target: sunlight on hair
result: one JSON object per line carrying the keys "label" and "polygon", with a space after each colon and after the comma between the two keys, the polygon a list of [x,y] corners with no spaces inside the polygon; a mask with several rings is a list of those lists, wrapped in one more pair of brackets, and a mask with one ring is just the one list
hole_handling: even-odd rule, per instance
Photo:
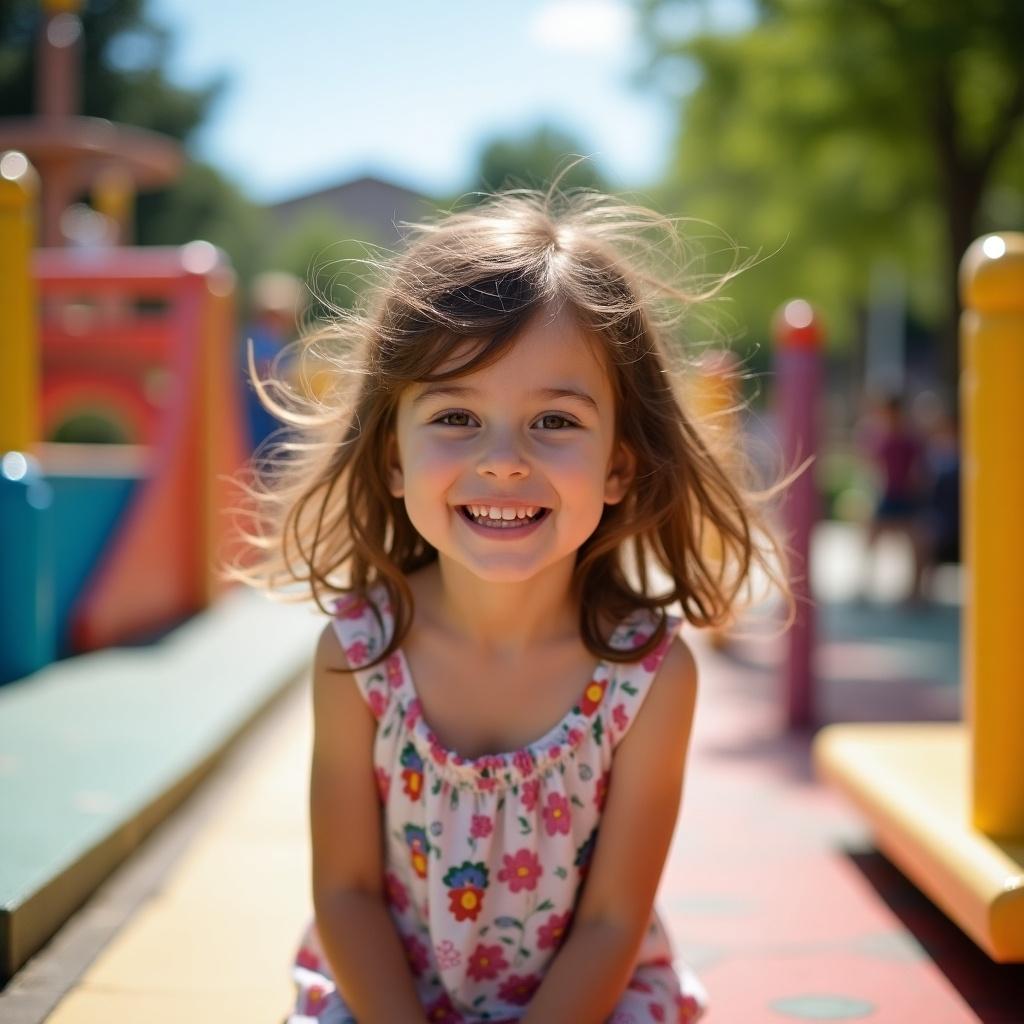
{"label": "sunlight on hair", "polygon": [[[412,620],[412,594],[405,576],[437,560],[438,552],[414,529],[401,499],[393,498],[383,478],[399,395],[412,384],[461,376],[500,360],[533,316],[567,310],[601,354],[614,394],[617,438],[636,455],[637,473],[625,500],[606,507],[598,527],[577,552],[575,578],[584,644],[599,657],[617,661],[647,653],[612,649],[601,625],[637,609],[678,610],[695,627],[720,627],[734,622],[739,611],[773,588],[793,618],[793,601],[786,582],[786,552],[772,521],[773,507],[794,474],[793,468],[753,462],[738,437],[738,417],[747,407],[740,385],[752,376],[738,358],[715,369],[735,397],[703,407],[692,398],[694,382],[726,340],[707,312],[727,282],[751,263],[740,259],[736,245],[700,222],[663,216],[651,209],[588,189],[558,190],[558,177],[546,191],[515,189],[468,199],[424,222],[404,225],[404,249],[366,254],[370,283],[353,310],[336,309],[330,322],[314,326],[281,357],[296,355],[298,387],[281,380],[277,363],[262,380],[248,352],[249,373],[260,402],[283,424],[235,481],[242,497],[234,515],[241,554],[223,570],[226,577],[264,588],[284,600],[314,600],[322,610],[332,597],[383,582],[395,611],[396,627],[383,658],[400,646]],[[733,257],[725,273],[707,273],[697,240],[702,232]],[[652,650],[661,638],[661,629],[647,641]]]}

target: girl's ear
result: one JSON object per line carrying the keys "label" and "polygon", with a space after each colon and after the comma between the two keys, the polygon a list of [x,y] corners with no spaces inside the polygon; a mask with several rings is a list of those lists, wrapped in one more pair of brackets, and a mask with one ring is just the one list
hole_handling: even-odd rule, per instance
{"label": "girl's ear", "polygon": [[404,474],[402,470],[399,451],[396,436],[392,433],[388,441],[385,471],[388,490],[394,498],[402,498],[404,494]]}
{"label": "girl's ear", "polygon": [[624,443],[618,442],[611,461],[605,483],[604,503],[612,505],[617,504],[624,499],[635,477],[637,465],[637,459],[632,450]]}

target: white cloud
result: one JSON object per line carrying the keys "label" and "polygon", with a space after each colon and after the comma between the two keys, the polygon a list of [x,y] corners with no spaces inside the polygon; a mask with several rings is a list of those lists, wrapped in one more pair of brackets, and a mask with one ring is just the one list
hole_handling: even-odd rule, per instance
{"label": "white cloud", "polygon": [[553,0],[541,6],[531,22],[529,32],[531,39],[544,48],[587,55],[610,54],[625,50],[632,41],[634,16],[631,9],[616,0]]}

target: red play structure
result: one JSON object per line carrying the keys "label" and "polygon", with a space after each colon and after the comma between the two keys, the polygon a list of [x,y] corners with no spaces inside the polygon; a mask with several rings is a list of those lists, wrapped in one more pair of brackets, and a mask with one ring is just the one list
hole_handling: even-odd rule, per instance
{"label": "red play structure", "polygon": [[[141,446],[142,478],[72,612],[70,634],[75,650],[93,649],[161,629],[205,606],[221,587],[216,581],[216,563],[225,553],[227,520],[216,511],[229,503],[225,477],[240,468],[246,456],[234,353],[234,274],[217,248],[201,241],[180,248],[108,249],[85,253],[70,249],[37,250],[34,266],[42,314],[40,324],[43,438],[52,438],[62,423],[89,409],[120,424],[129,442]],[[76,445],[42,446],[44,466],[49,452],[66,473]],[[88,472],[89,446],[83,446],[80,472]]]}

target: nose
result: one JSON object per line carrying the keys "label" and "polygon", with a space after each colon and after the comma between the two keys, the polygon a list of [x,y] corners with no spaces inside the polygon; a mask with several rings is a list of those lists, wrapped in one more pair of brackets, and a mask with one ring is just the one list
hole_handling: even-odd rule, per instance
{"label": "nose", "polygon": [[506,435],[502,437],[495,437],[487,442],[477,464],[477,472],[481,477],[495,479],[506,479],[525,478],[530,472],[529,463],[523,456],[513,437]]}

